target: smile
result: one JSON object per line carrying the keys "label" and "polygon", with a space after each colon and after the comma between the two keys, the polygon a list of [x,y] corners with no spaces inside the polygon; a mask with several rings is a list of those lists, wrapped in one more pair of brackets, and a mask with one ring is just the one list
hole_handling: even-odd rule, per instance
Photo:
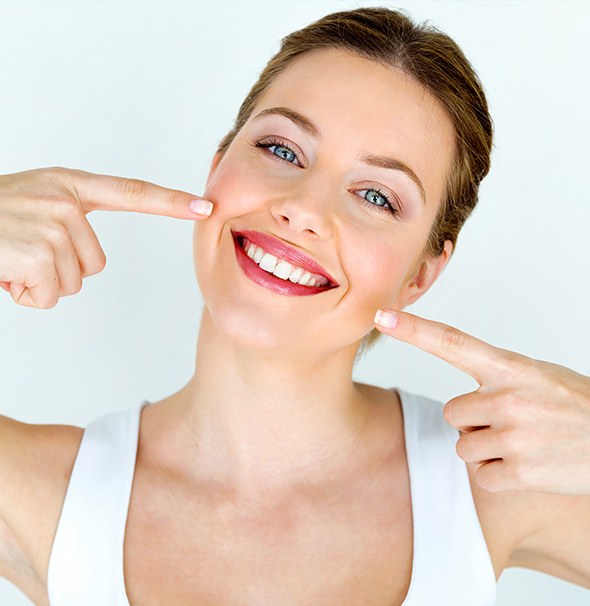
{"label": "smile", "polygon": [[328,278],[322,275],[312,273],[299,266],[288,262],[273,255],[260,246],[254,244],[244,236],[234,232],[234,242],[237,261],[248,278],[260,285],[277,293],[289,296],[304,296],[321,293],[336,287]]}

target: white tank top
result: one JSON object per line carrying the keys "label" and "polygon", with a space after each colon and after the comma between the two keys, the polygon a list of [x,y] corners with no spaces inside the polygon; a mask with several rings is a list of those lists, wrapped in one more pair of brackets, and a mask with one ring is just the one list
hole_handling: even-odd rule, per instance
{"label": "white tank top", "polygon": [[[466,464],[456,455],[455,444],[461,434],[442,417],[444,404],[397,388],[391,388],[399,393],[402,406],[405,442],[410,480],[413,520],[413,562],[410,588],[402,606],[493,606],[496,595],[496,581],[492,563],[473,501]],[[50,556],[48,572],[49,606],[130,606],[126,593],[123,570],[123,543],[137,452],[140,414],[147,400],[132,409],[104,414],[91,422],[84,431],[67,490]]]}

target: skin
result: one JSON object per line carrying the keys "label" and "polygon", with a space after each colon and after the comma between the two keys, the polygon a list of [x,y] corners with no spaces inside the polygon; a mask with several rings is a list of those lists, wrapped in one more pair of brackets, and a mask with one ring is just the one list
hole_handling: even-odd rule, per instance
{"label": "skin", "polygon": [[[444,418],[462,434],[456,445],[457,453],[466,463],[477,463],[476,478],[479,485],[489,491],[523,490],[553,494],[584,496],[579,502],[586,512],[590,511],[590,378],[560,365],[532,358],[488,344],[453,327],[403,312],[386,310],[394,315],[395,323],[389,327],[377,326],[383,333],[412,344],[450,363],[476,380],[479,386],[474,392],[458,396],[445,403]],[[538,507],[548,514],[541,524],[545,531],[566,527],[552,515],[552,507]],[[589,519],[587,513],[582,516],[570,516],[574,529],[576,520]],[[560,510],[566,509],[562,500]],[[577,532],[581,537],[589,534]],[[574,510],[579,506],[574,500]],[[587,565],[590,576],[590,561]]]}
{"label": "skin", "polygon": [[[162,443],[176,447],[157,456],[171,459],[188,479],[216,478],[234,500],[252,504],[293,494],[303,485],[318,484],[343,471],[354,453],[370,451],[374,416],[370,400],[352,379],[353,360],[361,340],[372,328],[375,311],[384,306],[400,309],[418,299],[434,282],[450,258],[451,242],[438,258],[424,258],[423,251],[441,200],[452,155],[454,135],[453,126],[438,102],[402,72],[334,48],[304,55],[283,72],[265,92],[253,113],[222,158],[218,153],[213,159],[203,197],[215,203],[211,217],[195,224],[194,251],[196,274],[205,302],[198,341],[195,373],[184,389],[147,409],[143,414],[157,424]],[[247,228],[269,233],[300,249],[320,263],[337,280],[339,287],[312,297],[286,297],[258,285],[245,276],[236,261],[231,229]],[[412,168],[423,184],[427,204],[422,203],[419,190],[403,172],[366,165],[357,158],[365,152],[394,156]],[[280,106],[292,108],[313,120],[324,136],[317,140],[283,116],[253,119],[262,109]],[[397,194],[403,205],[398,215],[363,205],[374,187]],[[291,163],[251,144],[258,138],[278,137],[299,156]]]}

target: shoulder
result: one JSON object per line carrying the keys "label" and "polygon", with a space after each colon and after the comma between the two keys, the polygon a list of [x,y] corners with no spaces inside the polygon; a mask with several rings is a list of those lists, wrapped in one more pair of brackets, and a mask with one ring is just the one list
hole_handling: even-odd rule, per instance
{"label": "shoulder", "polygon": [[67,487],[84,429],[79,427],[67,425],[31,424],[0,415],[0,484],[2,488],[0,495],[0,575],[8,578],[24,590],[21,583],[22,579],[14,579],[17,573],[31,579],[34,574],[41,578],[45,575],[49,556]]}
{"label": "shoulder", "polygon": [[[68,480],[84,430],[79,427],[68,425],[34,424],[25,423],[0,414],[0,483],[3,487],[0,499],[0,514],[4,517],[11,517],[14,513],[16,503],[23,504],[22,497],[35,495],[37,500],[47,496],[47,488]],[[15,503],[14,497],[18,497]]]}

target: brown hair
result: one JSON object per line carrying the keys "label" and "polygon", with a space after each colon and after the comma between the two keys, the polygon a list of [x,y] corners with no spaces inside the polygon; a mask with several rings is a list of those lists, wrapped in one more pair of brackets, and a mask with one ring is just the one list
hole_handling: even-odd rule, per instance
{"label": "brown hair", "polygon": [[[493,131],[492,122],[482,84],[473,68],[457,44],[447,35],[427,23],[417,24],[403,12],[381,7],[370,7],[332,13],[284,37],[279,50],[269,61],[241,105],[233,127],[220,142],[217,151],[224,153],[250,116],[259,98],[276,77],[298,57],[311,51],[327,48],[337,48],[348,50],[387,66],[397,67],[412,77],[437,99],[451,118],[455,131],[455,153],[447,181],[445,196],[435,220],[424,251],[425,256],[436,256],[442,253],[445,239],[451,240],[455,249],[459,231],[477,203],[479,184],[489,171]],[[381,333],[374,328],[364,339],[359,352],[372,345]]]}

